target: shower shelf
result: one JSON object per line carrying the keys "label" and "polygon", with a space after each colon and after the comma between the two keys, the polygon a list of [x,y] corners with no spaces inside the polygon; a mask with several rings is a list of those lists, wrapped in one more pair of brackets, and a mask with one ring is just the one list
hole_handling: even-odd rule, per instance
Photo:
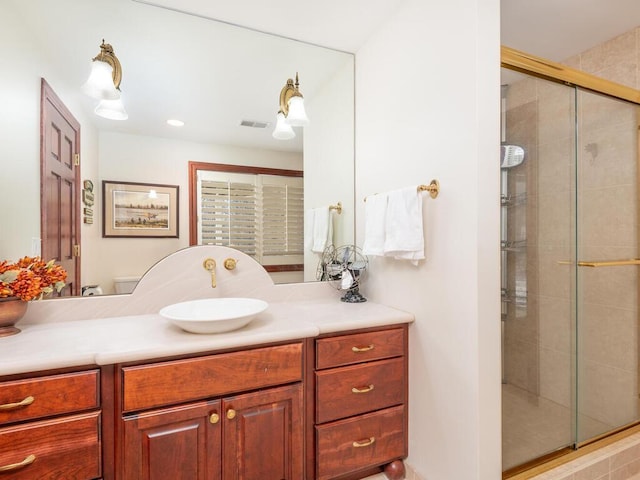
{"label": "shower shelf", "polygon": [[527,292],[514,292],[507,290],[502,290],[501,295],[501,301],[505,303],[511,303],[518,307],[523,307],[527,305]]}
{"label": "shower shelf", "polygon": [[510,195],[506,195],[502,194],[500,197],[501,207],[512,207],[521,205],[525,205],[527,202],[527,193],[522,193],[520,194]]}
{"label": "shower shelf", "polygon": [[505,252],[518,253],[526,253],[527,247],[526,240],[511,241],[507,241],[503,240],[501,243],[501,251]]}

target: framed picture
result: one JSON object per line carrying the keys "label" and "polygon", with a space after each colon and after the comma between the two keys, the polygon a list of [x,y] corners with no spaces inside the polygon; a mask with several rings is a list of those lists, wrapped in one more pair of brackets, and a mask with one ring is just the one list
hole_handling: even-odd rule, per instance
{"label": "framed picture", "polygon": [[179,186],[175,185],[167,185],[109,181],[104,180],[102,184],[103,188],[103,237],[133,237],[178,238],[179,234],[178,210]]}

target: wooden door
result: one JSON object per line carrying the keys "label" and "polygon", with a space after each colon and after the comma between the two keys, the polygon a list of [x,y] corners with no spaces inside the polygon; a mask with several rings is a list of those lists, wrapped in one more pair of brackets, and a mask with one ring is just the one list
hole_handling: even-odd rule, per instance
{"label": "wooden door", "polygon": [[299,480],[303,478],[303,453],[302,384],[296,384],[290,386],[275,388],[223,399],[224,425],[223,464],[223,480]]}
{"label": "wooden door", "polygon": [[210,401],[153,411],[124,418],[123,466],[121,478],[125,480],[221,480],[221,440],[220,401]]}
{"label": "wooden door", "polygon": [[46,261],[54,259],[67,271],[67,280],[62,295],[80,295],[80,262],[79,257],[80,235],[79,194],[80,172],[79,162],[80,140],[80,125],[43,78],[42,80],[41,101],[41,234],[42,240],[41,255]]}

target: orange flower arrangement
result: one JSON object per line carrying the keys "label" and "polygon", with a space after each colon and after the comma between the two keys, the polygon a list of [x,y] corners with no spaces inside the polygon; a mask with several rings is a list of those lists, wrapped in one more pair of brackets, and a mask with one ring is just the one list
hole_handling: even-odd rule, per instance
{"label": "orange flower arrangement", "polygon": [[0,298],[11,297],[16,297],[24,301],[40,299],[45,295],[52,293],[55,289],[58,293],[64,287],[67,274],[65,270],[53,260],[45,262],[39,257],[29,257],[25,256],[15,263],[11,263],[7,260],[0,262]]}

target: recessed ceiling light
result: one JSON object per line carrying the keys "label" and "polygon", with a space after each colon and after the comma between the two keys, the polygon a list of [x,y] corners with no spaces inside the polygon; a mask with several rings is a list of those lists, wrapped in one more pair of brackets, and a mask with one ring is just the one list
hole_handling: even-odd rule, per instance
{"label": "recessed ceiling light", "polygon": [[170,119],[166,121],[169,125],[177,127],[181,127],[184,126],[184,122],[180,120],[174,119]]}

